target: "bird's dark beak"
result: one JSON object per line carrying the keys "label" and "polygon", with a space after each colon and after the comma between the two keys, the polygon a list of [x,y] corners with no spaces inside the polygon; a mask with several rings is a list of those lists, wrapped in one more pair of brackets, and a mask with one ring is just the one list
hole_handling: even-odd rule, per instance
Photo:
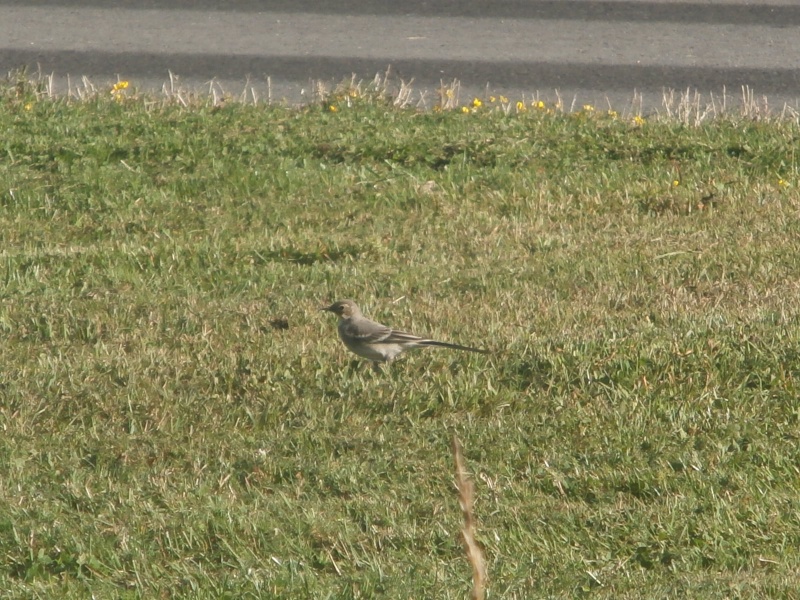
{"label": "bird's dark beak", "polygon": [[318,310],[322,311],[326,311],[330,312],[332,309],[332,304],[331,306],[323,307],[322,307]]}

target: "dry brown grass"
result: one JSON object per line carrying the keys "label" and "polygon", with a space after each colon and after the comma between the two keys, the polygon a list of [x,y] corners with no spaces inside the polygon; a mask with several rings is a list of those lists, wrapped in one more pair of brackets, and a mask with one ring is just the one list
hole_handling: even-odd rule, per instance
{"label": "dry brown grass", "polygon": [[476,522],[473,511],[474,497],[474,486],[465,468],[462,450],[458,438],[454,436],[452,443],[456,475],[456,485],[458,492],[459,505],[464,516],[464,525],[462,529],[462,539],[464,544],[466,555],[472,570],[473,585],[471,596],[472,600],[480,600],[484,599],[487,576],[485,559],[481,548],[475,538],[476,530]]}

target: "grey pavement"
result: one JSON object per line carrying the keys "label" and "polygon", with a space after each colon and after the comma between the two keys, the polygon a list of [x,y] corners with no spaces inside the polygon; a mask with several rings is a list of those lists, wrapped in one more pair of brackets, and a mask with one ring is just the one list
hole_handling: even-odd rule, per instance
{"label": "grey pavement", "polygon": [[354,76],[366,80],[389,71],[395,83],[412,80],[419,99],[430,107],[440,84],[460,80],[464,99],[490,92],[516,99],[538,97],[625,110],[642,103],[646,112],[659,107],[665,90],[697,92],[736,104],[745,85],[759,98],[766,97],[772,109],[800,105],[800,2],[785,0],[738,2],[730,0],[679,2],[672,0],[559,0],[411,1],[342,0],[338,2],[233,0],[228,2],[136,1],[18,1],[0,0],[0,66],[5,72],[26,65],[29,71],[55,75],[56,91],[80,87],[82,75],[99,87],[122,78],[141,88],[160,90],[173,72],[182,87],[206,92],[212,80],[216,89],[238,94],[249,86],[260,97],[300,102],[311,98],[316,81],[331,85]]}

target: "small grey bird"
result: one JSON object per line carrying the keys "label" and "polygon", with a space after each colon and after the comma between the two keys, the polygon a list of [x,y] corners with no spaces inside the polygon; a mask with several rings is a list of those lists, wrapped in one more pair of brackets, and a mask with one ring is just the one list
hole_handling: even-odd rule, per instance
{"label": "small grey bird", "polygon": [[480,349],[423,338],[412,334],[395,330],[364,317],[361,311],[353,300],[341,300],[321,309],[335,314],[339,317],[338,332],[342,341],[350,351],[375,363],[389,362],[406,350],[424,347],[441,347],[459,350],[488,354],[488,351]]}

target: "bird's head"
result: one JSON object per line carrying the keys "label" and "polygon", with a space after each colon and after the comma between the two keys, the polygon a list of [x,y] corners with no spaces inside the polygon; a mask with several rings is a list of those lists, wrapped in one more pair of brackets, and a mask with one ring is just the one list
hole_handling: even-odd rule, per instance
{"label": "bird's head", "polygon": [[335,313],[340,319],[349,318],[353,316],[360,315],[361,311],[354,301],[348,299],[346,300],[341,300],[334,303],[329,306],[321,308],[320,310]]}

